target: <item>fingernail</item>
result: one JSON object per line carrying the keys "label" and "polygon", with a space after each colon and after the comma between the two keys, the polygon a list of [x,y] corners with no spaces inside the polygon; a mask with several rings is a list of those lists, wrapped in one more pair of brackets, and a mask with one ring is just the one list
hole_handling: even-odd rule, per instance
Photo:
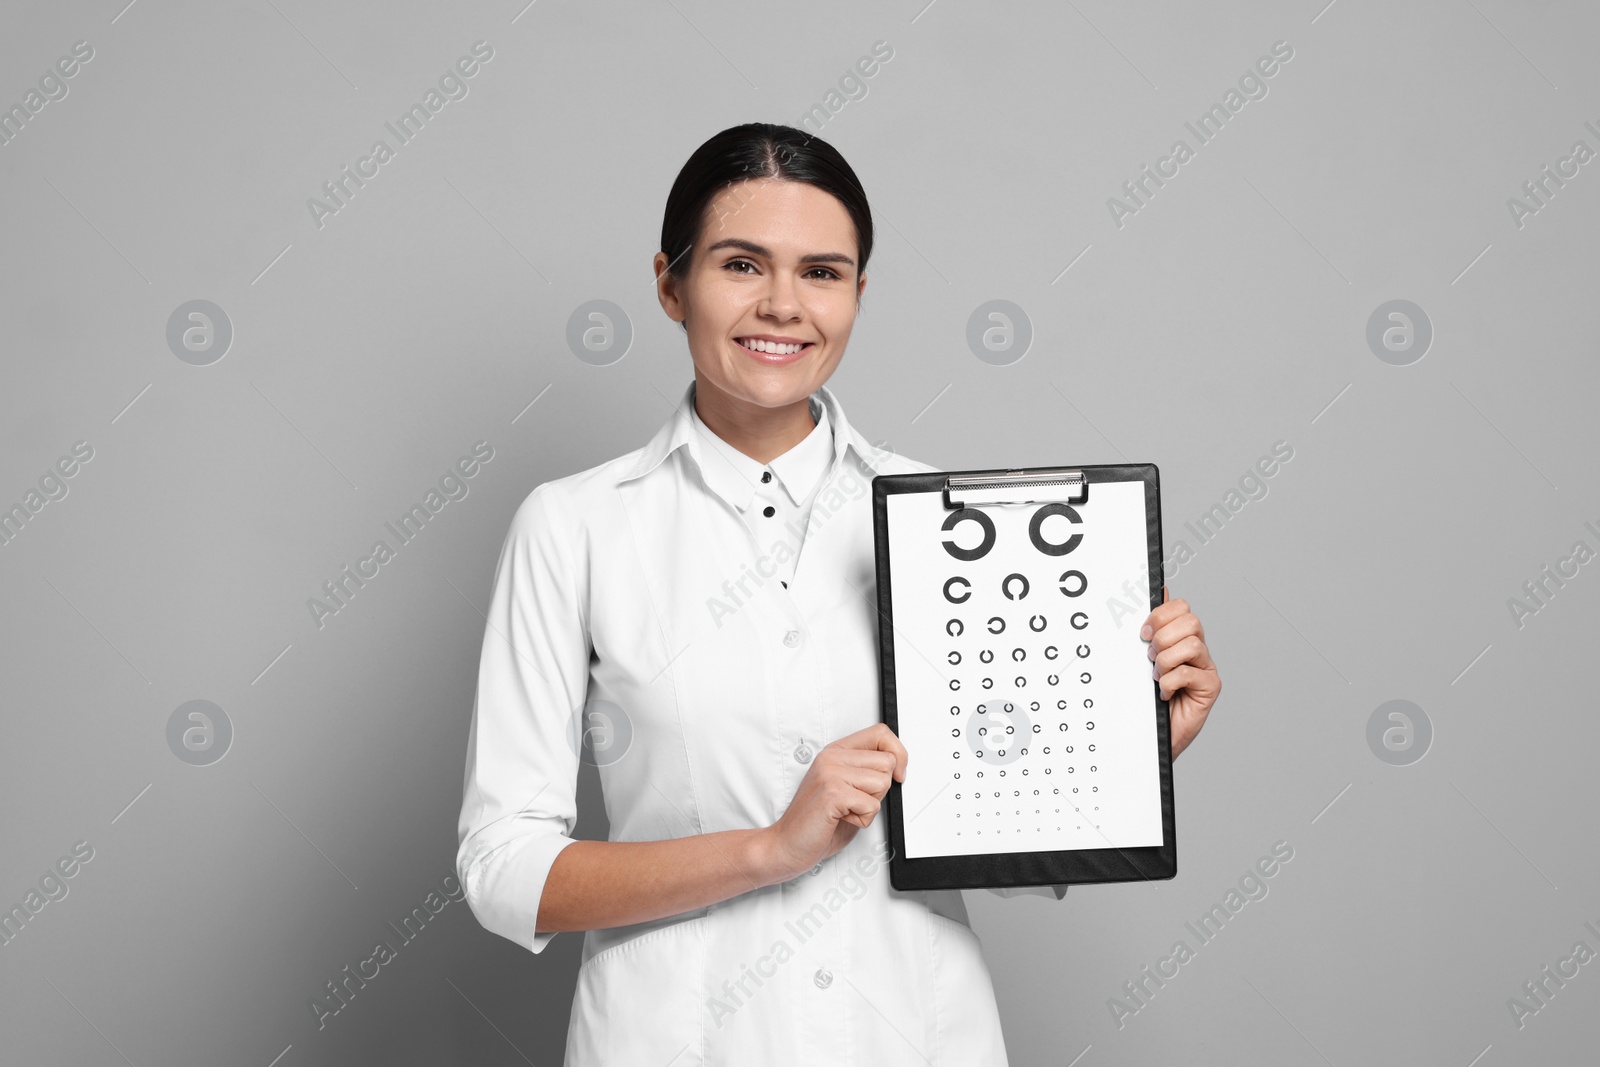
{"label": "fingernail", "polygon": [[1153,664],[1152,669],[1152,679],[1159,679],[1159,667]]}
{"label": "fingernail", "polygon": [[1150,639],[1152,635],[1152,628],[1148,625],[1143,626],[1140,633],[1141,638],[1146,640]]}
{"label": "fingernail", "polygon": [[1156,651],[1152,643],[1151,645],[1147,646],[1147,658],[1153,660],[1155,659]]}

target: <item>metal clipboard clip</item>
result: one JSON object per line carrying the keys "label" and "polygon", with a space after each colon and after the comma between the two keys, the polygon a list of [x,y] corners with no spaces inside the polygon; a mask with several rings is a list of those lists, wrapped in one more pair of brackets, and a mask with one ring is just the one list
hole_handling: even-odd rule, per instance
{"label": "metal clipboard clip", "polygon": [[943,492],[946,510],[977,506],[1058,502],[1072,504],[1087,502],[1088,482],[1083,470],[1067,468],[1040,468],[1027,471],[1009,470],[995,474],[947,476]]}

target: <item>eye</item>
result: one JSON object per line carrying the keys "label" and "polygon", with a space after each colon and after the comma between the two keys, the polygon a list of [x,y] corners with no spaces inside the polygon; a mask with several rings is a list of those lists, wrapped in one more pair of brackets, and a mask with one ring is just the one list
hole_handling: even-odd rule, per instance
{"label": "eye", "polygon": [[823,272],[825,276],[824,280],[831,279],[839,280],[842,277],[829,268],[818,266],[807,272],[808,276],[817,271]]}
{"label": "eye", "polygon": [[753,272],[756,269],[754,264],[750,261],[746,259],[734,259],[723,265],[725,269],[731,270],[735,273],[749,273],[744,271],[734,270],[732,269],[739,265],[749,266]]}

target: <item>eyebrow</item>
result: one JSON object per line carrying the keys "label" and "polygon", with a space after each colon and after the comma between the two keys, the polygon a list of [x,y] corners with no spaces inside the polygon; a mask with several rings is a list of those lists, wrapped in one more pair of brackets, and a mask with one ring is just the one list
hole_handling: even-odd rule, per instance
{"label": "eyebrow", "polygon": [[[752,254],[774,259],[773,253],[765,247],[747,240],[736,238],[725,238],[710,245],[707,249],[707,253],[726,247],[737,248]],[[800,262],[804,264],[815,263],[837,263],[855,267],[855,262],[852,257],[839,253],[815,253],[801,257]]]}

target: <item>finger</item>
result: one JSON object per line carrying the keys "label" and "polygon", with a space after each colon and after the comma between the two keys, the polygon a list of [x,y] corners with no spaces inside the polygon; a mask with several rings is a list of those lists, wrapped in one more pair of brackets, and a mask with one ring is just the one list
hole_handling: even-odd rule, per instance
{"label": "finger", "polygon": [[831,744],[839,747],[859,749],[871,749],[879,747],[877,735],[886,724],[878,723],[835,739]]}
{"label": "finger", "polygon": [[[833,803],[833,813],[836,819],[849,820],[864,828],[881,807],[882,798],[875,794],[855,787],[843,786],[831,799]],[[858,815],[861,819],[850,818]]]}
{"label": "finger", "polygon": [[844,767],[836,770],[830,780],[845,786],[871,795],[880,800],[886,795],[892,780],[891,771],[862,767]]}
{"label": "finger", "polygon": [[1147,618],[1140,634],[1141,638],[1149,640],[1153,633],[1180,616],[1191,611],[1187,601],[1181,598],[1176,600],[1167,600],[1151,612]]}
{"label": "finger", "polygon": [[893,773],[897,779],[903,781],[908,763],[909,753],[905,746],[892,729],[885,723],[880,723],[876,725],[879,731],[878,740],[880,750],[891,753],[895,758],[895,767]]}
{"label": "finger", "polygon": [[839,748],[825,755],[819,755],[819,760],[830,761],[837,766],[868,769],[880,772],[886,776],[893,776],[899,762],[893,753],[880,750],[848,749]]}
{"label": "finger", "polygon": [[909,755],[907,749],[887,723],[880,723],[837,739],[828,746],[855,751],[883,751],[895,757],[894,775],[903,782]]}
{"label": "finger", "polygon": [[1154,659],[1158,652],[1172,646],[1185,637],[1194,636],[1204,641],[1203,629],[1197,617],[1192,613],[1186,613],[1157,630],[1151,638],[1147,652],[1150,658]]}
{"label": "finger", "polygon": [[1195,636],[1187,636],[1157,654],[1155,661],[1157,673],[1166,673],[1181,664],[1188,663],[1202,669],[1209,666],[1209,657],[1204,642]]}
{"label": "finger", "polygon": [[1160,699],[1169,700],[1179,690],[1193,690],[1196,696],[1204,695],[1205,684],[1211,676],[1208,672],[1195,667],[1190,664],[1181,664],[1170,671],[1162,674],[1158,680]]}
{"label": "finger", "polygon": [[832,743],[844,748],[869,750],[877,749],[893,753],[903,758],[907,755],[905,747],[893,730],[885,723],[880,722],[871,726],[839,738]]}

